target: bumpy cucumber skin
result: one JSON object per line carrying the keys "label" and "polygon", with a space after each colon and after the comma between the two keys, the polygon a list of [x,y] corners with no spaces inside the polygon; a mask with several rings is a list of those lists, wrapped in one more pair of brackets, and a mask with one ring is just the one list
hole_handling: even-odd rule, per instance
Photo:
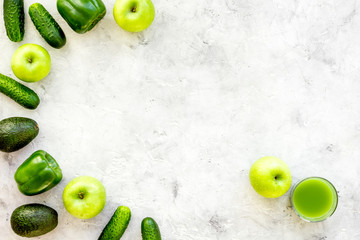
{"label": "bumpy cucumber skin", "polygon": [[33,3],[29,8],[29,13],[30,17],[36,28],[38,30],[40,34],[50,46],[51,46],[58,49],[62,47],[66,44],[66,39],[65,35],[63,31],[59,25],[46,9],[45,9],[43,5],[39,3]]}
{"label": "bumpy cucumber skin", "polygon": [[36,109],[40,102],[40,100],[38,96],[34,91],[22,84],[7,76],[0,74],[0,92],[1,92],[9,97],[24,107],[30,109]]}
{"label": "bumpy cucumber skin", "polygon": [[131,217],[131,212],[129,208],[125,206],[119,206],[113,215],[109,222],[105,227],[98,239],[99,240],[118,240],[121,238],[125,231],[130,221]]}
{"label": "bumpy cucumber skin", "polygon": [[154,219],[148,217],[144,219],[143,220],[141,224],[142,239],[145,240],[161,240],[161,236],[159,228],[157,224]]}
{"label": "bumpy cucumber skin", "polygon": [[4,0],[3,5],[3,7],[4,21],[7,35],[10,40],[14,42],[18,42],[22,41],[24,36],[25,30],[24,26],[25,21],[24,6],[23,0]]}
{"label": "bumpy cucumber skin", "polygon": [[0,121],[0,151],[7,152],[13,152],[19,150],[27,145],[38,135],[39,131],[39,127],[36,121],[28,118],[20,117],[13,117],[5,119]]}

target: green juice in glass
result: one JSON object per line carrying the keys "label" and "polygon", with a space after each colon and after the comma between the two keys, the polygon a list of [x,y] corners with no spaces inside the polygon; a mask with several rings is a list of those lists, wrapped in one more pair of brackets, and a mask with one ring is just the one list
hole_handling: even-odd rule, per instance
{"label": "green juice in glass", "polygon": [[323,178],[317,177],[311,177],[303,180],[296,184],[292,190],[291,195],[291,201],[294,209],[297,214],[303,219],[307,221],[314,222],[322,221],[324,220],[333,214],[337,206],[338,198],[336,190],[334,186],[330,182]]}

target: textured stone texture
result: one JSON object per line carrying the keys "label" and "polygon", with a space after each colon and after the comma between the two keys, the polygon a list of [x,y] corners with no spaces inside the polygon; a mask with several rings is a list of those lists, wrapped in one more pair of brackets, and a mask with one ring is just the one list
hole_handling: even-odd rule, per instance
{"label": "textured stone texture", "polygon": [[[112,6],[116,0],[106,0],[108,14],[92,31],[82,35],[73,32],[56,10],[55,0],[41,2],[60,24],[67,36],[67,45],[59,50],[51,48],[40,36],[27,15],[25,39],[22,43],[12,43],[6,36],[2,16],[0,22],[1,73],[14,77],[10,67],[11,54],[23,43],[38,43],[48,49],[52,58],[52,69],[50,75],[42,81],[28,85],[38,93],[42,102],[36,111],[27,110],[0,94],[0,117],[23,116],[34,118],[40,125],[40,135],[26,148],[11,154],[0,153],[0,225],[1,239],[20,239],[11,230],[9,220],[12,210],[25,203],[45,203],[59,212],[59,225],[53,232],[37,239],[96,239],[118,205],[128,205],[134,214],[123,240],[141,239],[140,224],[143,217],[150,216],[158,221],[164,240],[311,239],[359,239],[360,205],[360,17],[358,1],[304,0],[154,0],[156,15],[153,25],[143,33],[133,34],[125,32],[117,26],[112,16]],[[315,175],[327,178],[338,188],[340,198],[337,212],[326,222],[314,224],[303,222],[294,214],[289,203],[289,193],[278,199],[265,199],[253,191],[248,180],[248,171],[254,160],[267,155],[275,155],[287,162],[292,172],[294,182],[303,178]],[[33,152],[43,148],[56,158],[63,170],[64,179],[57,187],[46,193],[32,197],[23,196],[18,190],[13,175],[19,165]],[[90,174],[102,181],[106,187],[108,198],[104,211],[94,219],[78,220],[67,213],[63,206],[61,196],[65,186],[73,177]],[[26,10],[35,0],[24,1]]]}

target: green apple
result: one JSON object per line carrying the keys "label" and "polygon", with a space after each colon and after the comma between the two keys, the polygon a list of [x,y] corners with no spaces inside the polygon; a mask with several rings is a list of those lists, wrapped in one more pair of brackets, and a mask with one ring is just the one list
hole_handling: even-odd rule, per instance
{"label": "green apple", "polygon": [[14,53],[11,60],[11,67],[13,71],[17,78],[26,82],[36,82],[44,78],[49,74],[51,66],[51,59],[49,54],[47,50],[41,46],[36,44],[24,44],[17,49]]}
{"label": "green apple", "polygon": [[250,168],[249,176],[251,184],[257,193],[265,197],[270,198],[276,198],[281,196],[285,194],[289,189],[291,185],[291,177],[290,170],[285,162],[278,158],[269,156],[258,159]]}
{"label": "green apple", "polygon": [[106,194],[105,189],[103,185],[100,181],[93,177],[87,176],[81,176],[74,179],[68,183],[63,192],[63,199],[64,205],[67,211],[74,216],[81,219],[88,219],[94,217],[100,213],[103,209],[105,205],[106,199]]}
{"label": "green apple", "polygon": [[155,9],[153,4],[151,0],[116,0],[113,10],[113,15],[115,20],[120,27],[127,31],[132,32],[139,32],[144,30],[150,26],[154,19],[155,15]]}

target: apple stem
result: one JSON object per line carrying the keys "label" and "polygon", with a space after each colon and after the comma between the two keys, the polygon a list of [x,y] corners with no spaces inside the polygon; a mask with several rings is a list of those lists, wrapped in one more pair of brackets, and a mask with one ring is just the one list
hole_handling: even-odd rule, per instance
{"label": "apple stem", "polygon": [[133,12],[136,12],[136,7],[134,7],[130,10]]}
{"label": "apple stem", "polygon": [[28,60],[29,63],[32,63],[32,59],[30,57]]}
{"label": "apple stem", "polygon": [[81,192],[79,193],[78,194],[79,198],[82,199],[84,198],[84,194],[85,193]]}

